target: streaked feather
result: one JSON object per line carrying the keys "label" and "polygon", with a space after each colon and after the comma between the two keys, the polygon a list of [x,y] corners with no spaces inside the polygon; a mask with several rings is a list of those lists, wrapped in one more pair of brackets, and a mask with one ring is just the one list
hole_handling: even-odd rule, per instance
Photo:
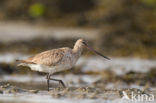
{"label": "streaked feather", "polygon": [[42,52],[26,59],[27,60],[22,60],[21,63],[37,64],[39,64],[49,66],[54,66],[58,65],[63,58],[66,54],[67,53],[70,51],[71,51],[71,49],[66,47],[64,48],[54,49]]}

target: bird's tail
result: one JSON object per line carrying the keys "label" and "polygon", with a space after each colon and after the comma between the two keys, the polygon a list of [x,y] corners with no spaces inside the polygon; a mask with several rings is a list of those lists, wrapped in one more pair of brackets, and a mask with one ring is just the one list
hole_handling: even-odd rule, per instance
{"label": "bird's tail", "polygon": [[27,66],[27,65],[24,60],[16,60],[17,64],[17,66]]}

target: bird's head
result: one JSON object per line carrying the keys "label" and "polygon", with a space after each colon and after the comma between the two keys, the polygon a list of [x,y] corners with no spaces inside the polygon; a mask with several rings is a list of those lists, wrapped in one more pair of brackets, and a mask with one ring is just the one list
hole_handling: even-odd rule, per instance
{"label": "bird's head", "polygon": [[88,42],[83,39],[78,39],[75,44],[75,47],[79,48],[83,48],[86,47],[86,48],[100,56],[101,56],[106,59],[110,60],[111,59],[107,57],[97,51],[88,45]]}

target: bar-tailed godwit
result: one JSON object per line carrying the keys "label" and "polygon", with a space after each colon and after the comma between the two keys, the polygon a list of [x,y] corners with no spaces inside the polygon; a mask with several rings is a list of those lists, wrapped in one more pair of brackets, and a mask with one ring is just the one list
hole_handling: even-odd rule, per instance
{"label": "bar-tailed godwit", "polygon": [[18,66],[27,66],[31,68],[31,70],[36,71],[43,72],[47,73],[47,77],[46,75],[48,88],[49,91],[49,81],[51,80],[58,81],[64,88],[65,86],[62,80],[55,79],[51,78],[51,75],[56,72],[64,71],[73,67],[81,55],[82,51],[83,51],[84,47],[86,47],[90,50],[99,55],[107,59],[109,59],[109,58],[103,55],[92,48],[88,46],[87,42],[86,41],[82,39],[78,39],[75,44],[73,48],[73,49],[66,47],[55,49],[45,51],[28,58],[24,60],[19,60],[20,64],[19,62]]}

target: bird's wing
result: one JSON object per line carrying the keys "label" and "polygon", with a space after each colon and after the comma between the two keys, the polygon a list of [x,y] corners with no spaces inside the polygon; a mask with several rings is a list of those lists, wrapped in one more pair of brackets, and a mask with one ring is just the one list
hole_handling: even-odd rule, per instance
{"label": "bird's wing", "polygon": [[22,61],[26,63],[36,64],[40,64],[50,66],[56,66],[62,59],[67,52],[68,51],[66,47],[66,49],[64,48],[60,48],[58,49],[54,49],[43,52],[36,55],[28,58],[25,60]]}

